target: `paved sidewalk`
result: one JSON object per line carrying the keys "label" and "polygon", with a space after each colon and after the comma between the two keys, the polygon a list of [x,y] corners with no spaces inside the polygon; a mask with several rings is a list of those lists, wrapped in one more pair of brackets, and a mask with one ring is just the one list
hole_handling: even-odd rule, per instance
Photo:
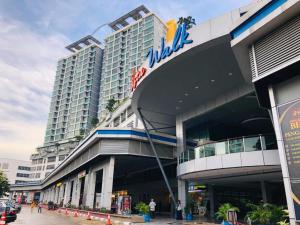
{"label": "paved sidewalk", "polygon": [[[86,216],[74,217],[73,213],[70,212],[68,216],[62,211],[60,214],[56,211],[48,211],[47,209],[43,209],[41,214],[37,214],[37,208],[34,209],[33,213],[30,212],[30,206],[23,206],[21,213],[18,216],[16,221],[9,224],[14,225],[106,225],[106,221],[102,218],[103,219],[93,217],[93,220],[87,220]],[[155,218],[153,222],[147,223],[130,223],[120,219],[116,220],[112,220],[112,225],[122,225],[126,224],[131,225],[190,225],[194,224],[211,225],[215,225],[211,223],[193,221],[191,222],[181,221],[177,221],[173,219],[167,218]]]}
{"label": "paved sidewalk", "polygon": [[81,225],[80,221],[71,220],[71,219],[67,217],[57,216],[57,214],[44,209],[43,209],[41,214],[37,213],[37,208],[34,208],[32,214],[29,206],[23,206],[21,211],[17,216],[17,220],[14,222],[8,224],[13,225]]}

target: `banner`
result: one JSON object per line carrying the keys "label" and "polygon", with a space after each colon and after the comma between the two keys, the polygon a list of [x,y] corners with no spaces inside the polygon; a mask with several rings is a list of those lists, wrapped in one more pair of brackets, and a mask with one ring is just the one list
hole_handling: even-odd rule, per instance
{"label": "banner", "polygon": [[290,179],[292,192],[291,195],[293,199],[295,211],[296,219],[298,221],[300,221],[300,100],[296,100],[298,101],[293,102],[277,107],[279,116],[279,121],[281,128],[286,157]]}

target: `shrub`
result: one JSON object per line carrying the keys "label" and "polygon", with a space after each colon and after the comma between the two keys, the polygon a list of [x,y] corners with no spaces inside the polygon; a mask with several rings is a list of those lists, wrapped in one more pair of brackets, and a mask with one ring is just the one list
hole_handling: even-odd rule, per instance
{"label": "shrub", "polygon": [[277,224],[281,221],[284,221],[287,216],[287,214],[283,207],[272,204],[266,203],[261,203],[257,205],[249,203],[246,205],[252,210],[247,213],[247,218],[248,216],[251,220],[251,221],[257,224],[269,224],[273,225]]}
{"label": "shrub", "polygon": [[229,203],[225,203],[221,205],[220,206],[217,213],[216,214],[217,219],[222,220],[227,220],[227,213],[229,210],[239,212],[239,208],[236,207]]}
{"label": "shrub", "polygon": [[141,214],[146,215],[144,214],[149,214],[150,210],[150,209],[149,205],[148,205],[143,202],[139,202],[135,207],[136,210]]}
{"label": "shrub", "polygon": [[100,210],[101,213],[107,213],[107,209],[104,207],[103,206]]}

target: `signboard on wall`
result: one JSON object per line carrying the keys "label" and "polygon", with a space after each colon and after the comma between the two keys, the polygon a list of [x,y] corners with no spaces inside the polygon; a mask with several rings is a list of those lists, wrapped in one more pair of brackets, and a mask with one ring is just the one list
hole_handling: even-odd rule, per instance
{"label": "signboard on wall", "polygon": [[280,106],[278,106],[279,122],[280,123],[283,140],[283,143],[285,148],[285,152],[292,190],[291,194],[293,199],[295,211],[296,219],[298,221],[300,221],[300,98],[299,100]]}

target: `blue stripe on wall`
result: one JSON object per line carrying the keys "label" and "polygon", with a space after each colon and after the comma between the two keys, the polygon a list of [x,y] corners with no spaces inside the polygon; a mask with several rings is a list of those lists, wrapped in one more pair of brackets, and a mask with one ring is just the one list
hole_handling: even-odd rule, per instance
{"label": "blue stripe on wall", "polygon": [[240,25],[231,32],[231,35],[233,39],[237,37],[245,31],[264,18],[288,0],[272,0],[272,1],[247,20]]}
{"label": "blue stripe on wall", "polygon": [[[147,136],[145,132],[138,131],[132,130],[97,130],[97,134],[110,135],[133,135],[142,137],[147,138]],[[151,138],[156,140],[168,142],[176,144],[177,143],[176,139],[166,137],[153,134],[150,134]]]}

